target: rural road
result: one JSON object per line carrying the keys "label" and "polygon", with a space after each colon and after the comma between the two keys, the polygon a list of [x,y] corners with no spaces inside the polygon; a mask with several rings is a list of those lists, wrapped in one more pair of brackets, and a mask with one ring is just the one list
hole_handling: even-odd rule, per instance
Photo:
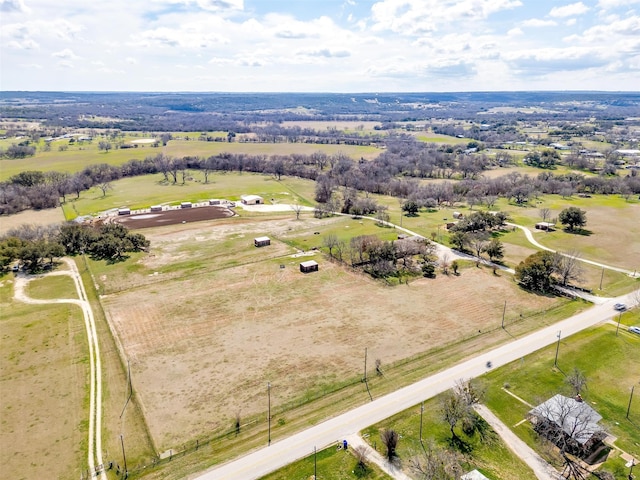
{"label": "rural road", "polygon": [[[593,261],[578,257],[576,257],[577,260],[591,265],[626,274],[632,277],[636,277],[640,276],[640,272],[634,271],[633,272],[628,270],[612,266]],[[526,237],[529,242],[540,249],[555,253],[556,251],[539,243],[534,237],[532,232],[527,228],[517,224],[506,222],[507,225],[518,228],[524,231]],[[571,257],[571,255],[561,252],[557,252],[564,256]]]}
{"label": "rural road", "polygon": [[[615,312],[612,306],[619,301],[632,307],[636,305],[639,293],[634,292],[607,301],[562,321],[504,345],[457,364],[429,377],[323,422],[315,426],[273,443],[269,446],[217,467],[202,475],[190,477],[200,480],[246,480],[259,478],[286,465],[311,454],[314,447],[321,449],[343,439],[355,434],[366,427],[376,423],[449,389],[460,379],[468,379],[480,376],[487,371],[487,362],[491,362],[493,368],[499,367],[556,342],[573,334],[590,327],[609,320]],[[559,363],[563,364],[562,349],[560,348]]]}
{"label": "rural road", "polygon": [[79,299],[34,299],[26,295],[25,289],[30,280],[37,278],[37,276],[30,276],[20,273],[14,278],[14,298],[24,303],[33,304],[69,303],[77,305],[82,309],[86,329],[89,347],[90,371],[90,394],[89,417],[88,446],[87,459],[89,471],[92,472],[92,476],[98,476],[102,480],[108,480],[103,467],[101,437],[102,395],[101,365],[98,339],[93,312],[87,298],[86,292],[76,265],[74,261],[65,257],[62,260],[70,270],[50,272],[45,276],[60,275],[69,275],[74,282]]}

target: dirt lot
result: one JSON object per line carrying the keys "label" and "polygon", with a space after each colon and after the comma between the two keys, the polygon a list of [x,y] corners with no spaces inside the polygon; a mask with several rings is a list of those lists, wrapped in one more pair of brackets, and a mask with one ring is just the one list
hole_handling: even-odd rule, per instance
{"label": "dirt lot", "polygon": [[6,216],[2,216],[0,220],[0,235],[5,233],[9,230],[24,224],[45,225],[64,222],[64,215],[62,209],[58,207],[58,208],[35,211],[33,210],[28,210],[12,215]]}
{"label": "dirt lot", "polygon": [[170,210],[165,210],[161,212],[154,212],[139,214],[118,216],[113,219],[131,229],[139,229],[153,227],[172,225],[182,223],[196,222],[232,217],[235,213],[227,207],[213,206],[206,206],[202,207]]}
{"label": "dirt lot", "polygon": [[[307,391],[359,375],[365,346],[372,362],[378,357],[387,364],[498,324],[505,300],[525,313],[555,304],[557,300],[523,294],[508,277],[500,278],[478,268],[466,269],[460,277],[438,275],[436,280],[418,279],[410,284],[392,288],[330,262],[319,254],[301,257],[284,241],[296,236],[298,225],[319,227],[344,219],[316,220],[247,220],[237,218],[144,231],[153,244],[152,253],[139,262],[131,279],[123,279],[118,270],[98,275],[102,290],[115,292],[102,298],[109,320],[113,323],[132,366],[132,377],[153,436],[160,451],[217,429],[229,429],[237,412],[244,418],[265,410],[265,385],[271,381],[273,408]],[[299,261],[313,258],[320,263],[320,272],[305,275],[299,272]],[[263,234],[272,236],[272,246],[258,249],[252,246],[252,237]]]}

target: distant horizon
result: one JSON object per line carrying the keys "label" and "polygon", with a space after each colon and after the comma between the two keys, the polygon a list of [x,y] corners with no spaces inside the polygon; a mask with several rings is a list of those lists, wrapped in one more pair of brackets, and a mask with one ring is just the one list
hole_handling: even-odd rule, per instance
{"label": "distant horizon", "polygon": [[640,74],[640,0],[260,0],[174,0],[90,2],[35,0],[0,0],[2,17],[0,86],[7,91],[53,92],[253,92],[257,93],[464,92],[544,91],[637,91]]}

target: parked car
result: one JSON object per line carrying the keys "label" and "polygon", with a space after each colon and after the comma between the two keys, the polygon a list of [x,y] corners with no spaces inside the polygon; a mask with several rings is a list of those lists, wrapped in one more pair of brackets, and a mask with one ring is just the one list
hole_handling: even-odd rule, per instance
{"label": "parked car", "polygon": [[639,335],[640,335],[640,327],[636,326],[632,326],[628,328],[629,332],[635,333]]}
{"label": "parked car", "polygon": [[626,305],[622,303],[617,303],[614,305],[614,309],[617,311],[625,311],[626,309]]}

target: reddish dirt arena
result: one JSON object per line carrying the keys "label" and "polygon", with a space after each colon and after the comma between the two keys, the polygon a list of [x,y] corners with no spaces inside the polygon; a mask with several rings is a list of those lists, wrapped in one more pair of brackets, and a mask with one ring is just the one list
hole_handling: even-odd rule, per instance
{"label": "reddish dirt arena", "polygon": [[203,206],[205,207],[187,208],[130,215],[117,216],[114,220],[132,229],[137,229],[162,226],[182,223],[225,218],[235,215],[233,211],[225,207],[217,206]]}

